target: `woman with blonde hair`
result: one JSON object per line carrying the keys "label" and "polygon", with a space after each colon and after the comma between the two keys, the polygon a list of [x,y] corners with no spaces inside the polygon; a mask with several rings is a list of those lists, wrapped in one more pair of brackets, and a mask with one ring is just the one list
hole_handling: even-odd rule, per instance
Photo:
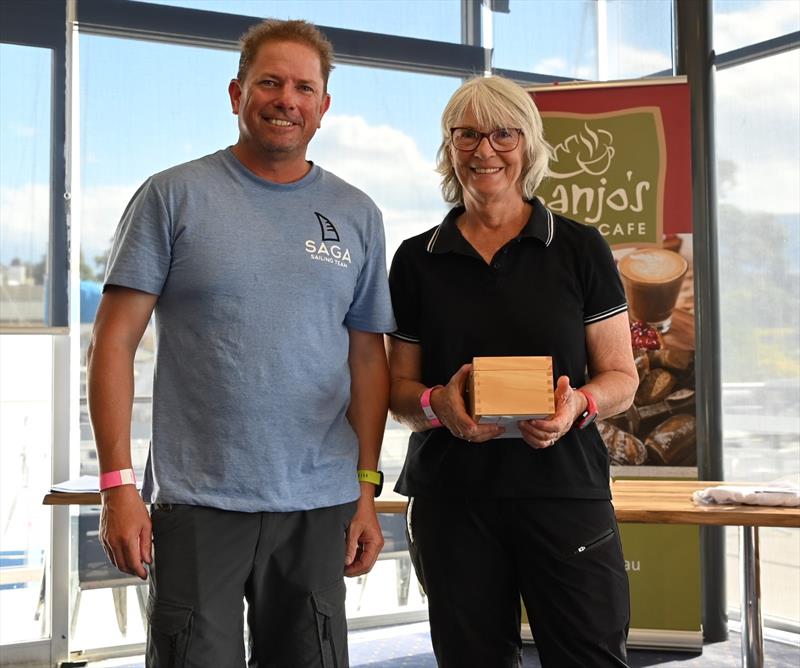
{"label": "woman with blonde hair", "polygon": [[[470,80],[457,90],[444,110],[438,164],[444,198],[455,205],[439,226],[403,242],[393,260],[389,281],[398,328],[390,337],[391,411],[413,431],[397,491],[410,497],[407,529],[414,568],[428,596],[432,641],[439,666],[446,668],[503,668],[521,665],[520,598],[524,602],[543,667],[625,666],[629,607],[628,583],[610,495],[608,452],[593,422],[597,416],[615,415],[629,407],[639,382],[631,351],[625,296],[609,248],[597,230],[553,213],[533,195],[548,171],[552,150],[544,139],[542,121],[531,97],[515,83],[498,76]],[[473,356],[552,356],[557,410],[551,417],[502,426],[475,423],[465,406],[464,392]]]}

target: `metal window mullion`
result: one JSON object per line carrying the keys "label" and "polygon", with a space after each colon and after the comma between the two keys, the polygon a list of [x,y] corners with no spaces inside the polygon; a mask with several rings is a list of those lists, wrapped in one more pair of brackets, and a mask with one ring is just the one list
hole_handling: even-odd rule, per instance
{"label": "metal window mullion", "polygon": [[69,327],[68,309],[69,249],[67,218],[68,193],[66,181],[66,112],[65,108],[66,76],[66,53],[65,40],[62,34],[62,41],[52,52],[51,136],[50,195],[50,228],[49,251],[47,261],[48,274],[46,292],[49,298],[47,304],[47,324],[52,327]]}
{"label": "metal window mullion", "polygon": [[48,333],[52,330],[68,327],[68,241],[66,221],[66,210],[63,195],[65,191],[65,153],[66,135],[64,105],[65,75],[65,28],[66,21],[65,2],[25,2],[18,0],[4,0],[0,5],[0,42],[51,50],[50,150],[50,197],[49,238],[47,251],[45,289],[46,301],[43,326],[31,328],[2,327],[2,333],[20,333],[24,330],[36,330],[35,333]]}
{"label": "metal window mullion", "polygon": [[54,19],[54,11],[56,16],[63,16],[63,6],[64,0],[54,2],[43,0],[0,0],[0,42],[17,44],[43,48],[52,48],[63,40],[63,32],[58,21]]}
{"label": "metal window mullion", "polygon": [[609,51],[608,46],[608,8],[606,0],[597,0],[596,5],[596,26],[597,48],[597,72],[599,81],[606,81],[608,77]]}
{"label": "metal window mullion", "polygon": [[482,46],[481,0],[461,0],[461,40],[462,44],[477,46]]}
{"label": "metal window mullion", "polygon": [[[238,39],[248,28],[263,18],[151,4],[126,0],[79,0],[77,7],[77,20],[81,32],[164,42],[190,44],[194,46],[234,50],[238,49]],[[453,76],[468,76],[483,72],[485,57],[484,51],[480,46],[447,43],[438,41],[382,34],[318,25],[333,44],[337,62],[341,63]]]}
{"label": "metal window mullion", "polygon": [[[723,480],[721,390],[720,327],[715,164],[714,87],[713,44],[712,36],[713,10],[711,3],[676,2],[677,49],[676,68],[678,73],[687,75],[690,87],[691,103],[693,215],[693,223],[697,354],[696,365],[698,470],[701,480]],[[713,642],[727,639],[727,621],[725,613],[725,540],[723,527],[701,527],[701,577],[704,641]]]}
{"label": "metal window mullion", "polygon": [[503,68],[492,68],[492,73],[505,77],[523,85],[556,83],[565,82],[571,82],[578,81],[573,77],[569,77],[559,76],[507,69]]}
{"label": "metal window mullion", "polygon": [[752,62],[759,59],[776,55],[800,48],[800,30],[792,33],[733,50],[720,54],[714,54],[714,64],[717,70],[720,70]]}

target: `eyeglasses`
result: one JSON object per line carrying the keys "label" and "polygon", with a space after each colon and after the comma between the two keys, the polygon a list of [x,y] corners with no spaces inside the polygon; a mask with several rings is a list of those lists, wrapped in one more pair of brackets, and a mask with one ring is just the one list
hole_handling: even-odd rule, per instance
{"label": "eyeglasses", "polygon": [[475,150],[484,138],[488,138],[490,144],[493,149],[498,152],[505,152],[514,150],[519,143],[520,138],[523,133],[520,128],[498,128],[488,133],[480,132],[472,128],[464,127],[456,127],[450,129],[451,135],[451,140],[454,147],[459,150],[468,151]]}

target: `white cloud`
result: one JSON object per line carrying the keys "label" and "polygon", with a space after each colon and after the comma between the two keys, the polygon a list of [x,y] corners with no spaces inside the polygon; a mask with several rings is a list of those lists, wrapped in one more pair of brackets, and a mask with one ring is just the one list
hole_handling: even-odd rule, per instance
{"label": "white cloud", "polygon": [[760,160],[735,160],[735,175],[732,183],[720,184],[719,195],[720,201],[732,204],[747,210],[757,210],[777,214],[797,214],[800,210],[800,195],[797,184],[800,179],[796,155],[794,159],[786,158],[779,158]]}
{"label": "white cloud", "polygon": [[400,130],[387,125],[372,126],[359,116],[326,116],[321,129],[310,146],[309,157],[321,166],[366,192],[382,210],[387,233],[387,250],[390,258],[396,247],[403,239],[423,231],[439,223],[447,209],[442,200],[439,188],[439,178],[433,162],[425,159],[413,139]]}
{"label": "white cloud", "polygon": [[[800,99],[800,52],[794,51],[761,59],[717,72],[715,77],[716,113],[716,141],[718,158],[731,161],[735,169],[734,182],[720,191],[720,200],[749,209],[758,209],[780,214],[800,212],[800,195],[797,188],[800,177],[798,158],[800,151]],[[800,30],[800,4],[793,0],[772,0],[738,7],[731,4],[723,5],[724,11],[717,12],[714,25],[714,49],[719,53]]]}
{"label": "white cloud", "polygon": [[423,157],[414,140],[402,131],[387,125],[371,126],[363,118],[356,116],[334,116],[324,118],[322,129],[309,147],[309,157],[322,166],[360,188],[376,200],[388,207],[406,208],[421,204],[437,206],[441,201],[435,165]]}
{"label": "white cloud", "polygon": [[45,184],[24,184],[18,187],[0,186],[0,261],[7,263],[15,257],[23,261],[38,262],[48,249],[50,209],[50,188]]}
{"label": "white cloud", "polygon": [[[2,213],[0,228],[0,261],[6,263],[16,256],[25,261],[37,262],[47,253],[50,233],[50,190],[46,184],[26,184],[16,187],[0,187],[0,209]],[[95,255],[103,254],[108,247],[124,208],[136,189],[135,186],[99,186],[85,189],[81,198],[82,206],[75,213],[73,223],[80,226],[80,239],[86,261],[91,265]]]}
{"label": "white cloud", "polygon": [[665,70],[671,69],[672,65],[670,54],[655,50],[641,49],[622,42],[609,55],[608,79],[623,79],[634,78]]}
{"label": "white cloud", "polygon": [[575,70],[572,65],[568,64],[564,58],[556,56],[539,60],[531,66],[531,71],[546,74],[556,74],[568,72],[573,72],[572,76],[576,79],[581,80],[589,80],[595,76],[595,71],[587,66],[579,65]]}
{"label": "white cloud", "polygon": [[721,195],[725,200],[750,208],[757,208],[776,213],[800,212],[800,198],[797,187],[800,177],[798,158],[800,151],[800,101],[797,96],[800,89],[800,52],[795,51],[717,72],[715,82],[716,106],[716,147],[718,158],[732,161],[736,168],[736,186]]}
{"label": "white cloud", "polygon": [[14,132],[19,136],[27,139],[35,136],[39,133],[35,127],[26,125],[19,124],[15,124],[13,127]]}
{"label": "white cloud", "polygon": [[111,245],[111,240],[124,210],[130,199],[140,184],[119,186],[97,186],[85,188],[81,194],[81,204],[76,223],[80,226],[80,241],[85,260],[92,268],[95,256],[104,254]]}
{"label": "white cloud", "polygon": [[741,9],[732,9],[735,5],[727,4],[715,13],[714,28],[714,49],[719,53],[787,34],[800,30],[800,11],[796,0],[764,0],[754,5],[743,5]]}
{"label": "white cloud", "polygon": [[386,232],[386,238],[387,260],[390,262],[397,248],[403,240],[421,233],[439,224],[449,208],[442,200],[437,208],[417,209],[408,208],[403,210],[382,208]]}

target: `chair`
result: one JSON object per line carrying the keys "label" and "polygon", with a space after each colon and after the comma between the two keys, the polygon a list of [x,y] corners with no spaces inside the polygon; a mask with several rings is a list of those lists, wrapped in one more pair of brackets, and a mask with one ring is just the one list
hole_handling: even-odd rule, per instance
{"label": "chair", "polygon": [[[411,561],[408,551],[408,545],[406,535],[406,519],[404,513],[379,513],[378,516],[384,539],[384,546],[377,560],[396,559],[396,583],[397,601],[399,606],[407,606],[411,578],[413,570]],[[367,573],[359,578],[361,588],[356,610],[360,609],[367,581]],[[424,593],[420,586],[420,592],[424,598]]]}
{"label": "chair", "polygon": [[34,621],[41,621],[41,631],[45,634],[45,621],[42,613],[44,608],[45,592],[45,578],[46,574],[43,550],[18,550],[0,550],[0,590],[28,588],[38,583],[39,587],[39,595],[33,617]]}
{"label": "chair", "polygon": [[36,555],[32,555],[26,550],[2,550],[0,554],[0,589],[15,589],[27,587],[33,582],[41,581],[44,567],[43,562],[43,556],[41,551]]}
{"label": "chair", "polygon": [[77,580],[70,627],[70,637],[74,636],[80,606],[81,592],[85,590],[111,588],[118,627],[123,636],[127,634],[127,586],[135,586],[143,627],[147,627],[146,608],[149,587],[137,577],[123,574],[113,566],[107,557],[99,541],[99,507],[91,507],[77,517],[78,533],[78,565]]}

